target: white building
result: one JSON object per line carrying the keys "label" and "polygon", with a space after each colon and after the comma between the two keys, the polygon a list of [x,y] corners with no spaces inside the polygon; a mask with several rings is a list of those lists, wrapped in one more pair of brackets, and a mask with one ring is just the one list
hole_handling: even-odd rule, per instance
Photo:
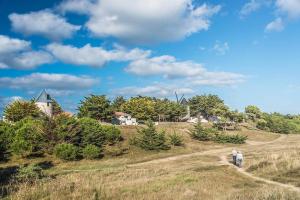
{"label": "white building", "polygon": [[49,94],[47,94],[45,90],[43,90],[38,97],[35,102],[35,103],[40,110],[48,116],[51,117],[53,116],[53,109],[52,104],[53,102]]}
{"label": "white building", "polygon": [[136,118],[132,118],[131,115],[127,114],[128,113],[119,112],[115,112],[115,119],[114,117],[113,122],[114,124],[123,125],[138,125],[137,120],[136,122]]}

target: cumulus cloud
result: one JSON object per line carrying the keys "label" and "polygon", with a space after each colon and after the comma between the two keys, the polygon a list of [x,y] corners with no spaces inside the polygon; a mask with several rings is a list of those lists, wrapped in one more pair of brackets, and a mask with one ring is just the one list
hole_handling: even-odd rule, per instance
{"label": "cumulus cloud", "polygon": [[217,13],[222,7],[218,5],[214,6],[210,6],[206,4],[199,6],[194,5],[192,0],[99,0],[95,2],[93,6],[89,6],[92,2],[88,0],[70,0],[62,3],[61,8],[66,11],[81,13],[85,13],[89,15],[89,19],[85,26],[92,32],[90,33],[98,37],[108,37],[112,36],[127,42],[147,44],[155,42],[159,42],[179,40],[199,31],[208,29],[210,25],[210,18]]}
{"label": "cumulus cloud", "polygon": [[262,2],[259,0],[252,0],[250,1],[243,6],[240,12],[240,14],[242,17],[248,15],[257,10],[262,6]]}
{"label": "cumulus cloud", "polygon": [[35,51],[31,50],[31,43],[27,41],[8,37],[3,35],[0,35],[0,69],[12,68],[17,69],[31,69],[36,67],[37,66],[48,63],[52,62],[52,57],[49,53],[42,51]]}
{"label": "cumulus cloud", "polygon": [[112,61],[127,61],[134,60],[146,57],[152,52],[146,51],[136,48],[131,50],[128,50],[120,46],[116,46],[116,48],[112,50],[106,50],[101,47],[92,47],[89,43],[82,47],[78,48],[70,45],[65,45],[54,43],[49,45],[45,48],[50,52],[58,59],[63,62],[76,65],[86,65],[96,67],[101,67],[106,63]]}
{"label": "cumulus cloud", "polygon": [[216,52],[217,55],[224,55],[228,52],[230,48],[229,49],[229,44],[227,42],[221,43],[220,41],[216,41],[212,49],[212,50]]}
{"label": "cumulus cloud", "polygon": [[59,16],[55,14],[49,10],[41,10],[41,11],[26,13],[28,14],[21,14],[13,13],[9,15],[9,18],[12,23],[12,29],[17,32],[20,32],[25,35],[41,35],[54,40],[57,40],[65,38],[70,38],[74,33],[80,29],[80,26],[69,24],[64,18]]}
{"label": "cumulus cloud", "polygon": [[268,24],[267,25],[265,29],[266,32],[270,32],[275,31],[279,32],[283,30],[284,30],[284,24],[282,18],[278,18]]}
{"label": "cumulus cloud", "polygon": [[88,76],[78,76],[66,74],[60,74],[40,73],[32,73],[32,74],[19,77],[0,77],[0,87],[4,88],[21,89],[29,90],[36,89],[43,89],[64,90],[78,90],[90,88],[95,85],[99,83],[99,80]]}
{"label": "cumulus cloud", "polygon": [[175,91],[179,93],[186,94],[190,94],[194,93],[194,90],[190,88],[186,87],[184,87],[182,88],[177,86],[171,85],[170,85],[155,84],[151,85],[143,87],[126,87],[118,89],[113,91],[113,94],[117,95],[128,96],[135,96],[139,95],[144,96],[151,96],[163,98],[164,97],[169,97],[174,96],[174,93]]}
{"label": "cumulus cloud", "polygon": [[240,74],[227,72],[211,72],[207,70],[204,66],[198,63],[191,61],[177,61],[175,57],[165,55],[163,56],[146,58],[138,60],[132,61],[125,69],[126,72],[134,74],[140,76],[161,76],[170,79],[180,79],[195,85],[214,85],[212,86],[233,85],[245,81],[245,76]]}

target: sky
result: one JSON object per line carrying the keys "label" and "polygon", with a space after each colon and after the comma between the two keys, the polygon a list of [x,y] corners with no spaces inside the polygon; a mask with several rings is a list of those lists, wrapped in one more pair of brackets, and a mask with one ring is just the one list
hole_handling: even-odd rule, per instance
{"label": "sky", "polygon": [[105,94],[111,99],[121,95],[127,97],[142,95],[174,99],[174,91],[187,97],[209,93],[219,95],[230,108],[242,111],[246,105],[256,105],[266,112],[276,112],[296,114],[300,113],[300,0],[294,0],[181,0],[25,0],[0,0],[0,114],[7,104],[17,99],[30,99],[37,96],[44,89],[60,103],[65,110],[75,112],[80,101],[86,96],[92,94],[100,95]]}

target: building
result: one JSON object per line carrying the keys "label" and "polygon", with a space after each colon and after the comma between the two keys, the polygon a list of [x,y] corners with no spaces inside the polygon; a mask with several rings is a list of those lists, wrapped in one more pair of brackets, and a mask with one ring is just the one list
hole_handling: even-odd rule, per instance
{"label": "building", "polygon": [[115,112],[114,114],[114,118],[112,122],[113,124],[124,125],[138,125],[138,122],[137,124],[136,118],[132,118],[131,115],[128,114],[123,112]]}
{"label": "building", "polygon": [[54,116],[53,115],[53,102],[51,96],[47,93],[46,92],[44,89],[40,94],[35,101],[35,103],[40,110],[45,114],[50,117]]}

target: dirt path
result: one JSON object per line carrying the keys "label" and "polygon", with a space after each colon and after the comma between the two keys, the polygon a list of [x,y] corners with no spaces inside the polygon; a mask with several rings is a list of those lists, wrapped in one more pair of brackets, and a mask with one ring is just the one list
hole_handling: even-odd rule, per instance
{"label": "dirt path", "polygon": [[240,173],[253,179],[264,182],[270,184],[282,187],[295,191],[300,192],[300,188],[289,184],[286,184],[274,181],[269,180],[264,178],[258,177],[254,175],[247,172],[242,168],[237,167],[233,165],[227,160],[226,155],[222,155],[224,156],[220,156],[221,161],[219,162],[224,165],[228,165],[233,167]]}

